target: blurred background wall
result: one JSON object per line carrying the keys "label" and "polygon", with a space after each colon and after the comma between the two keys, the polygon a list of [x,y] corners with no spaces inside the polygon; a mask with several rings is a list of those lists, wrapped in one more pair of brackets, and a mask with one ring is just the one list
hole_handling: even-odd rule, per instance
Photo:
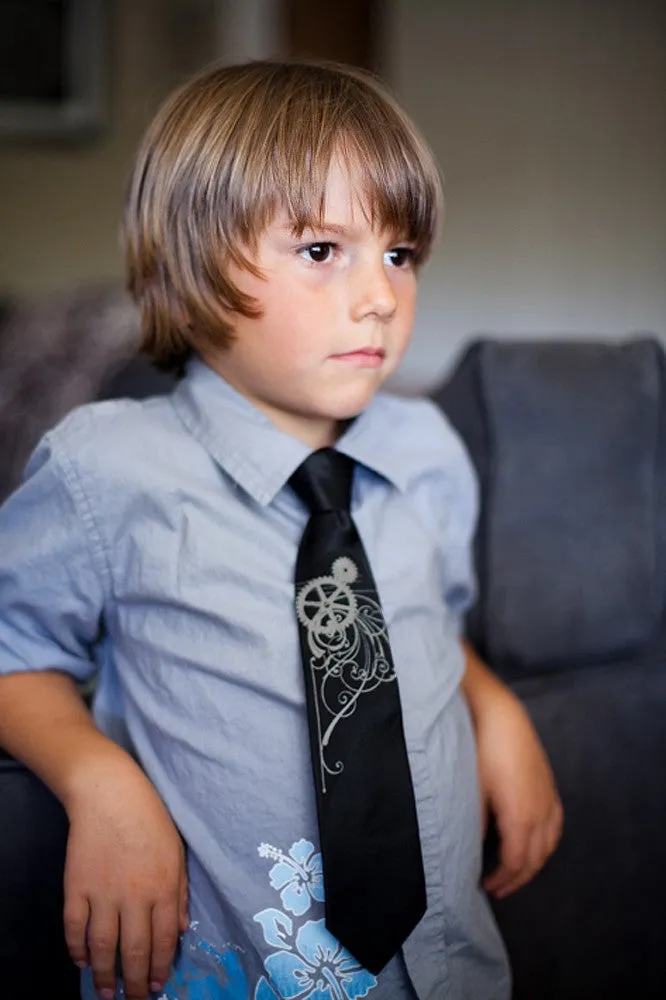
{"label": "blurred background wall", "polygon": [[477,333],[616,337],[630,330],[649,329],[666,339],[666,4],[661,0],[382,0],[366,3],[311,4],[278,0],[109,0],[107,123],[97,138],[85,143],[1,139],[0,146],[0,294],[22,298],[100,278],[123,279],[116,234],[125,181],[136,144],[157,103],[186,75],[218,56],[228,61],[304,50],[375,64],[422,128],[443,166],[448,216],[442,244],[424,276],[415,339],[398,381],[407,388],[429,385],[447,367],[463,343]]}
{"label": "blurred background wall", "polygon": [[123,275],[117,235],[126,179],[137,144],[159,101],[190,72],[215,57],[215,0],[109,0],[108,11],[106,123],[98,137],[86,141],[3,139],[0,143],[0,293],[26,295],[54,290],[81,281]]}
{"label": "blurred background wall", "polygon": [[418,377],[455,348],[460,338],[477,331],[535,334],[594,334],[612,338],[629,330],[649,329],[666,338],[666,4],[661,0],[472,0],[455,2],[395,0],[390,38],[391,81],[433,145],[445,175],[448,217],[440,250],[423,281],[417,339],[408,362],[408,374]]}

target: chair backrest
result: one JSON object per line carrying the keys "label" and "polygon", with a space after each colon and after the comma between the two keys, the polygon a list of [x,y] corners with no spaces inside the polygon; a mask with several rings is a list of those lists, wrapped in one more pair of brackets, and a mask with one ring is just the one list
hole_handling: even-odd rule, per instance
{"label": "chair backrest", "polygon": [[43,434],[73,408],[96,398],[102,385],[136,353],[139,341],[139,328],[136,310],[122,287],[116,284],[95,284],[49,295],[16,304],[0,322],[0,502],[17,486],[29,455]]}
{"label": "chair backrest", "polygon": [[579,342],[478,342],[469,349],[451,377],[433,396],[466,441],[480,479],[482,496],[476,556],[480,587],[479,602],[469,621],[475,642],[507,678],[632,655],[654,637],[662,624],[665,598],[664,519],[666,441],[664,437],[664,353],[656,341],[644,338],[617,345]]}

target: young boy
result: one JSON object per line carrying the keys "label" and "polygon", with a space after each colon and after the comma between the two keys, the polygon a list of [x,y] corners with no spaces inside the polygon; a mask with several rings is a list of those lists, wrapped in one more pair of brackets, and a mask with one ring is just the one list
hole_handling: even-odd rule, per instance
{"label": "young boy", "polygon": [[[125,226],[129,282],[141,312],[145,350],[159,366],[185,373],[171,397],[97,404],[77,410],[45,437],[0,516],[0,742],[51,786],[70,816],[64,923],[70,951],[82,968],[83,996],[144,998],[149,990],[170,1000],[309,998],[313,1000],[503,1000],[511,989],[504,951],[480,886],[481,809],[493,809],[503,844],[500,865],[485,887],[501,896],[533,876],[557,843],[562,814],[549,769],[523,710],[459,640],[461,617],[474,595],[469,553],[476,505],[474,476],[459,440],[431,404],[376,394],[403,357],[412,331],[418,270],[434,244],[441,189],[432,156],[406,116],[371,77],[337,66],[263,63],[208,71],[183,87],[162,107],[140,150],[129,193]],[[311,457],[328,465],[331,490],[353,471],[351,521],[343,500],[312,500]],[[89,677],[98,670],[93,724],[72,683]],[[339,538],[320,541],[331,557],[314,572],[308,545],[323,525]],[[325,733],[323,660],[337,700]],[[404,831],[386,866],[382,839],[395,835],[384,807]],[[470,708],[475,727],[483,802],[480,798]],[[357,953],[384,955],[362,965]]]}

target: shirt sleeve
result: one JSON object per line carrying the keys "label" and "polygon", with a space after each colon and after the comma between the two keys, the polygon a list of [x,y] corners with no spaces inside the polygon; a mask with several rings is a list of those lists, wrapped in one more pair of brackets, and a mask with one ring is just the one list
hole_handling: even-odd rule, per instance
{"label": "shirt sleeve", "polygon": [[94,673],[93,647],[100,634],[104,601],[102,548],[96,553],[91,516],[79,483],[66,456],[57,454],[48,434],[38,446],[28,464],[24,482],[0,509],[0,673],[53,669],[65,672],[82,682]]}

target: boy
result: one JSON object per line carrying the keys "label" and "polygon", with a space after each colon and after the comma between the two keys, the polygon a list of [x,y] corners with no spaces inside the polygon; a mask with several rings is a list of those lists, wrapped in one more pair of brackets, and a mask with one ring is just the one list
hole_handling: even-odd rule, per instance
{"label": "boy", "polygon": [[[407,118],[374,80],[359,72],[330,66],[262,63],[208,71],[182,88],[162,107],[140,150],[129,192],[125,228],[130,287],[141,310],[145,350],[157,364],[185,374],[171,397],[84,406],[44,438],[29,464],[27,478],[1,515],[0,742],[43,778],[64,803],[70,818],[64,923],[72,957],[83,967],[83,995],[183,998],[374,1000],[500,1000],[510,993],[505,955],[479,884],[481,823],[470,706],[476,729],[483,795],[496,814],[504,855],[485,888],[502,895],[538,870],[558,840],[562,812],[542,753],[520,705],[459,642],[460,619],[472,596],[470,546],[476,501],[473,474],[458,439],[430,404],[375,395],[402,358],[412,330],[418,269],[432,248],[440,207],[440,181],[431,155]],[[93,725],[71,682],[88,678],[99,670]],[[354,475],[350,518],[340,480]],[[382,844],[398,836],[388,862]],[[124,983],[115,983],[117,949]],[[312,459],[326,468],[315,482]],[[312,568],[317,545],[327,558]]]}

